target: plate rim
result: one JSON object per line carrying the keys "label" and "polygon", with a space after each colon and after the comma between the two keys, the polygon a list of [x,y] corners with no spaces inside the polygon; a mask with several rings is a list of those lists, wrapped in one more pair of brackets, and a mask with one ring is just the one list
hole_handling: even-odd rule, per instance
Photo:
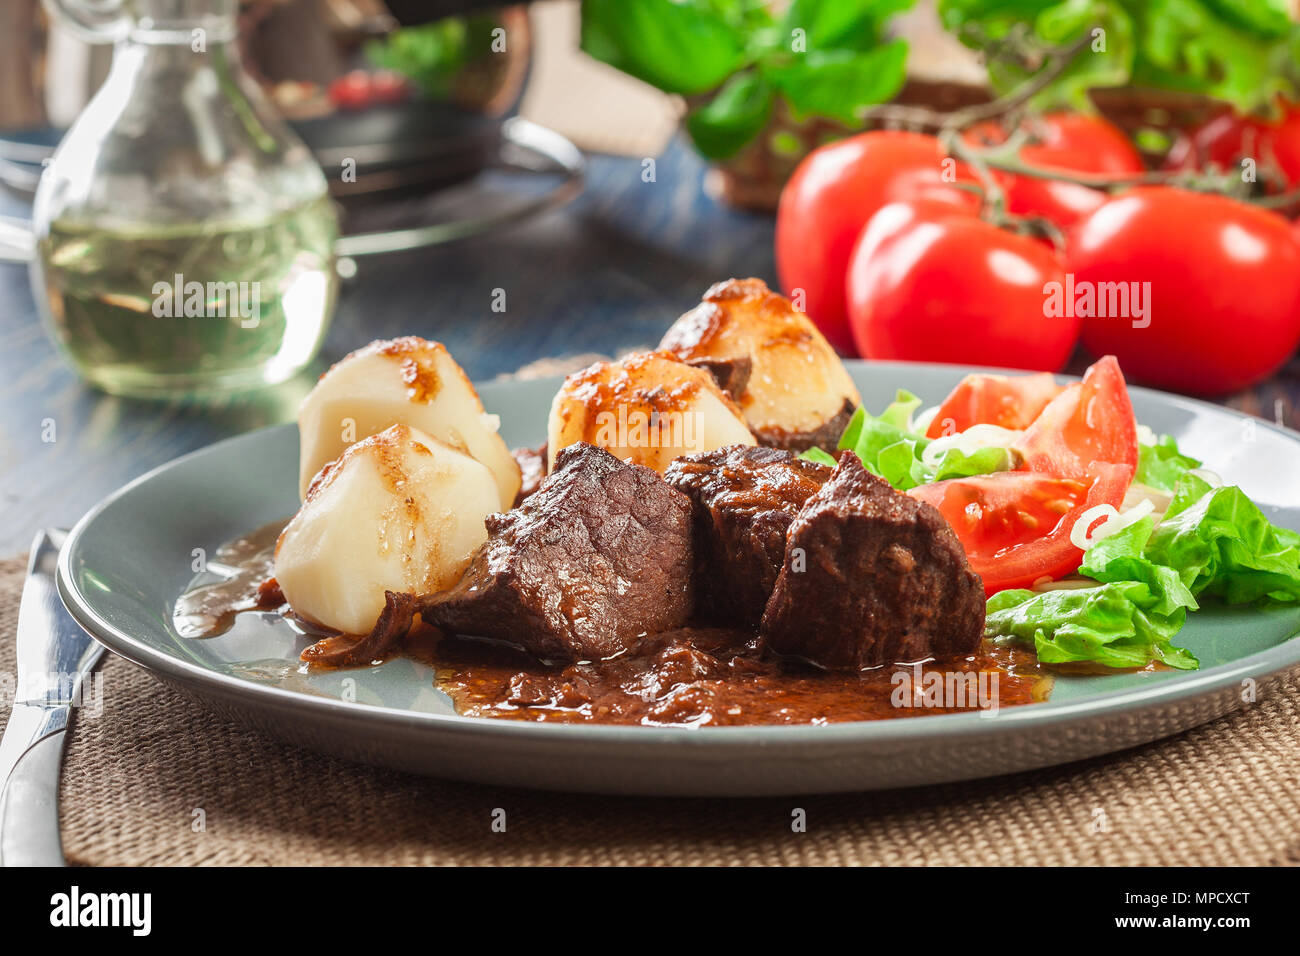
{"label": "plate rim", "polygon": [[[158,650],[102,618],[75,583],[70,562],[79,542],[99,516],[123,497],[181,463],[231,443],[297,427],[293,422],[272,425],[225,438],[160,464],[107,495],[83,515],[72,528],[58,557],[56,587],[67,612],[92,638],[112,652],[165,679],[216,691],[228,698],[252,697],[263,704],[381,727],[435,731],[461,736],[612,744],[628,742],[707,748],[711,743],[781,745],[903,743],[962,736],[998,736],[1071,724],[1090,718],[1124,716],[1221,692],[1247,678],[1265,678],[1300,665],[1300,631],[1274,646],[1204,670],[1182,673],[1172,680],[1091,696],[1046,708],[1023,706],[999,708],[993,717],[984,712],[920,715],[898,720],[845,721],[821,725],[764,724],[714,727],[554,723],[432,713],[313,695],[234,677]],[[1209,401],[1131,385],[1130,390],[1163,402],[1241,420],[1245,419],[1300,445],[1300,431]],[[845,365],[883,372],[921,368],[942,369],[956,375],[983,372],[1024,375],[1026,370],[936,363],[845,359]],[[517,380],[504,376],[474,386],[481,393],[492,393]],[[562,380],[563,376],[547,376],[528,381]],[[1057,375],[1058,380],[1077,381],[1079,376]]]}

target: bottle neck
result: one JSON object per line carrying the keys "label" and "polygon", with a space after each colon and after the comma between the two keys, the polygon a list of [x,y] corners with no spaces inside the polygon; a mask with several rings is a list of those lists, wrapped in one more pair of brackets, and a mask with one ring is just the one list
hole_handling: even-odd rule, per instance
{"label": "bottle neck", "polygon": [[237,31],[236,16],[237,0],[129,0],[128,5],[133,21],[127,36],[128,41],[148,45],[188,46],[195,52],[202,52],[211,46],[229,43],[236,39]]}
{"label": "bottle neck", "polygon": [[[180,103],[186,111],[194,110],[196,101],[222,96],[242,101],[257,94],[253,84],[245,77],[237,34],[232,20],[229,24],[220,19],[156,22],[141,17],[115,45],[111,71],[98,96],[106,97],[105,108],[116,96],[120,101],[120,111],[161,109],[159,104]],[[128,106],[142,87],[147,90],[146,98]]]}

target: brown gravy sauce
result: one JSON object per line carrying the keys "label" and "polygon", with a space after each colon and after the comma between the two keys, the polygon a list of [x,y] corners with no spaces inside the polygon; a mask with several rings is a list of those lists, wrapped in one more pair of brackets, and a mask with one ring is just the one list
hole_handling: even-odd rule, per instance
{"label": "brown gravy sauce", "polygon": [[[689,627],[648,637],[642,645],[613,659],[551,666],[512,646],[480,638],[447,634],[418,624],[405,641],[403,652],[434,667],[437,687],[448,695],[461,715],[541,722],[705,726],[829,723],[906,717],[1023,705],[1048,699],[1053,679],[1030,650],[985,643],[978,654],[954,660],[892,665],[854,673],[830,672],[763,652],[755,634],[723,628]],[[251,610],[275,610],[293,616],[272,580],[274,544],[285,523],[279,520],[219,548],[208,568],[225,576],[223,581],[191,589],[178,599],[173,617],[178,633],[189,638],[213,637],[231,628],[237,614]]]}
{"label": "brown gravy sauce", "polygon": [[915,716],[1027,704],[1046,699],[1052,683],[1031,652],[986,644],[980,654],[955,660],[883,667],[855,673],[828,672],[799,662],[776,659],[761,651],[757,635],[721,628],[687,628],[656,635],[635,651],[606,660],[548,667],[510,646],[474,638],[444,635],[435,651],[437,682],[462,715],[548,722],[702,726],[818,724]]}
{"label": "brown gravy sauce", "polygon": [[180,596],[173,611],[173,624],[179,634],[187,638],[213,637],[229,630],[239,612],[254,610],[271,610],[284,606],[283,596],[273,581],[275,543],[288,520],[282,519],[270,523],[219,547],[207,564],[207,570],[222,575],[222,580],[190,589]]}

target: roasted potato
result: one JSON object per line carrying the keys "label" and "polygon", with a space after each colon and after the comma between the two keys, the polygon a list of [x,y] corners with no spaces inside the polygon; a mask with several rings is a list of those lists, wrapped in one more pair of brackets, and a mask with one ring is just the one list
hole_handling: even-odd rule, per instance
{"label": "roasted potato", "polygon": [[861,398],[843,363],[816,327],[786,299],[757,279],[734,279],[711,286],[700,305],[680,317],[665,335],[659,347],[687,363],[708,369],[738,404],[752,432],[762,444],[799,451],[815,446],[833,448]]}
{"label": "roasted potato", "polygon": [[684,454],[709,451],[728,444],[756,444],[738,409],[707,371],[683,363],[667,353],[637,353],[619,361],[598,363],[568,377],[553,401],[548,432],[548,470],[553,468],[558,451],[581,440],[604,448],[620,458],[663,472],[674,458]]}
{"label": "roasted potato", "polygon": [[300,494],[304,496],[315,475],[325,464],[337,458],[352,443],[378,433],[397,423],[408,425],[474,457],[490,470],[497,488],[500,509],[510,508],[521,485],[520,470],[498,433],[499,420],[486,413],[470,381],[442,344],[412,336],[375,342],[343,358],[324,375],[304,401],[299,411],[300,449]]}

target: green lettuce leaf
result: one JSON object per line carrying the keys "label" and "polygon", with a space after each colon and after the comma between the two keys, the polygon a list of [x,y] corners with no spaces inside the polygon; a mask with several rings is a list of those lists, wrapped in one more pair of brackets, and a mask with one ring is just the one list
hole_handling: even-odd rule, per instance
{"label": "green lettuce leaf", "polygon": [[1014,463],[1011,452],[1007,448],[997,447],[987,447],[974,450],[969,455],[956,448],[948,450],[933,469],[926,468],[926,480],[918,483],[987,474],[1011,469]]}
{"label": "green lettuce leaf", "polygon": [[1164,435],[1153,445],[1139,444],[1139,460],[1134,480],[1138,483],[1172,494],[1179,480],[1185,476],[1191,469],[1199,468],[1202,463],[1196,459],[1181,454],[1172,436]]}
{"label": "green lettuce leaf", "polygon": [[861,406],[855,411],[838,443],[838,448],[854,451],[867,470],[885,479],[901,490],[916,486],[911,480],[911,463],[917,460],[928,441],[911,427],[911,417],[921,405],[921,400],[905,390],[899,390],[894,401],[878,416],[872,416]]}
{"label": "green lettuce leaf", "polygon": [[1032,645],[1040,661],[1049,664],[1091,662],[1114,668],[1141,668],[1154,660],[1179,669],[1196,669],[1200,664],[1192,653],[1170,643],[1184,623],[1187,609],[1179,608],[1166,615],[1157,610],[1163,600],[1142,581],[1121,581],[1092,588],[1038,592],[1020,589],[1000,592],[989,599],[985,634],[991,639]]}
{"label": "green lettuce leaf", "polygon": [[1101,582],[1112,583],[1130,581],[1141,582],[1148,587],[1155,599],[1151,609],[1163,615],[1173,615],[1179,608],[1198,609],[1198,602],[1176,568],[1150,560],[1145,551],[1155,526],[1155,519],[1148,516],[1122,530],[1099,541],[1086,551],[1080,573]]}
{"label": "green lettuce leaf", "polygon": [[[897,489],[904,490],[935,481],[990,473],[1009,469],[1013,464],[1011,454],[1006,448],[994,447],[979,448],[968,454],[957,448],[949,448],[937,463],[926,463],[921,456],[932,441],[912,426],[912,416],[920,408],[921,400],[906,390],[899,390],[894,401],[878,416],[871,416],[861,406],[856,410],[839,441],[838,448],[855,452],[868,471],[886,480]],[[825,452],[805,453],[802,457],[833,465],[834,459]]]}
{"label": "green lettuce leaf", "polygon": [[[1108,666],[1130,667],[1141,654],[1175,667],[1197,667],[1194,656],[1170,643],[1190,611],[1199,609],[1199,595],[1210,594],[1232,605],[1264,600],[1291,603],[1300,601],[1300,534],[1271,524],[1261,510],[1237,487],[1213,487],[1198,475],[1186,473],[1177,479],[1169,509],[1159,523],[1150,515],[1092,545],[1085,553],[1079,573],[1102,583],[1096,588],[1038,593],[1028,591],[999,593],[989,600],[986,633],[992,638],[1032,643],[1044,663],[1088,660]],[[1163,459],[1165,466],[1180,458],[1175,451]]]}
{"label": "green lettuce leaf", "polygon": [[1273,526],[1259,509],[1237,486],[1212,488],[1197,476],[1189,475],[1180,483],[1164,519],[1155,528],[1143,552],[1150,562],[1176,569],[1189,590],[1196,595],[1209,593],[1233,605],[1265,599],[1288,603],[1300,601],[1300,534]]}
{"label": "green lettuce leaf", "polygon": [[834,467],[837,463],[836,459],[831,455],[820,448],[813,447],[802,453],[799,457],[811,461],[831,467]]}

